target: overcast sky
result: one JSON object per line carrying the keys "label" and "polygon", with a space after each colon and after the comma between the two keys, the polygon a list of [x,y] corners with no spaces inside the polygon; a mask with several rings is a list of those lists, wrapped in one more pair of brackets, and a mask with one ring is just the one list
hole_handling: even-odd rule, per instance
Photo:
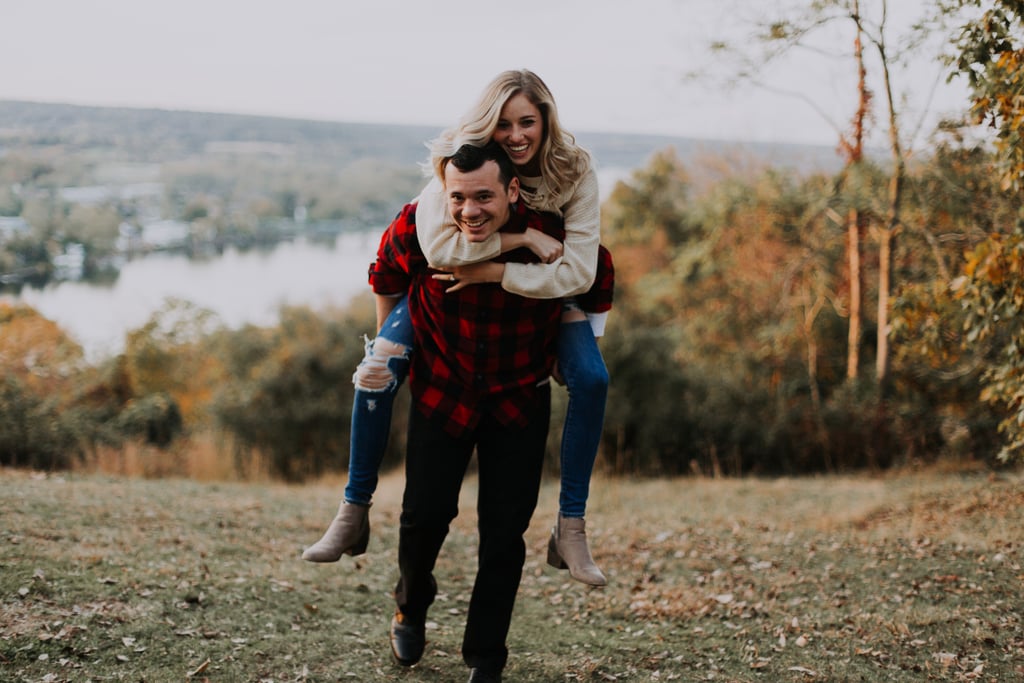
{"label": "overcast sky", "polygon": [[[808,50],[772,68],[762,79],[775,88],[800,92],[800,97],[748,86],[730,92],[720,87],[728,67],[707,50],[712,39],[749,35],[747,16],[784,4],[783,0],[525,0],[498,3],[481,0],[151,0],[0,0],[4,36],[0,43],[0,99],[11,99],[258,114],[340,121],[407,123],[443,126],[452,125],[494,75],[506,68],[533,68],[553,89],[564,125],[571,130],[659,133],[708,139],[786,141],[835,145],[837,126],[852,115],[852,68],[848,60],[833,60]],[[908,130],[927,114],[925,129],[939,116],[962,108],[963,94],[943,84],[942,67],[933,58],[919,59],[897,84],[899,96],[907,96]],[[891,23],[906,27],[923,0],[890,0]],[[825,47],[845,46],[850,38],[839,33],[821,35]],[[693,71],[705,77],[687,81]]]}

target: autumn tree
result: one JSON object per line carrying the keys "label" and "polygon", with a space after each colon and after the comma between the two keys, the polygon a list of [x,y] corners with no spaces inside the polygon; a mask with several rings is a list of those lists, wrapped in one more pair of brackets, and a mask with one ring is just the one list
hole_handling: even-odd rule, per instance
{"label": "autumn tree", "polygon": [[213,312],[180,299],[169,298],[144,324],[126,333],[124,351],[116,362],[122,366],[129,394],[135,398],[161,394],[169,396],[181,412],[186,422],[193,427],[201,426],[206,417],[213,392],[219,379],[219,367],[203,343],[205,339],[213,335],[220,326],[220,321]]}
{"label": "autumn tree", "polygon": [[83,434],[77,430],[72,416],[66,414],[64,409],[73,393],[75,379],[85,366],[81,347],[67,336],[58,326],[30,307],[0,302],[0,423],[0,464],[50,469],[67,467],[81,451]]}
{"label": "autumn tree", "polygon": [[[606,463],[614,472],[718,472],[722,473],[804,471],[855,466],[865,461],[863,442],[849,437],[863,421],[853,419],[848,406],[834,407],[833,395],[844,379],[844,363],[827,350],[841,344],[844,333],[834,303],[834,274],[843,257],[842,233],[836,234],[832,221],[830,179],[765,169],[750,177],[726,177],[699,194],[689,191],[691,170],[667,154],[616,187],[603,209],[603,231],[618,261],[616,305],[602,349],[612,376],[604,442]],[[829,438],[827,430],[842,428],[842,438]]]}
{"label": "autumn tree", "polygon": [[973,121],[994,133],[994,146],[997,153],[995,166],[1003,189],[1018,207],[1014,225],[995,226],[991,235],[968,252],[963,276],[954,282],[953,290],[965,313],[965,344],[993,344],[998,352],[983,374],[982,399],[1006,411],[999,428],[1007,441],[999,456],[1004,459],[1024,459],[1024,269],[1024,144],[1024,2],[1017,0],[1000,0],[990,3],[979,0],[960,0],[943,4],[943,10],[967,17],[954,40],[956,51],[952,61],[955,74],[967,78],[972,98],[971,114]]}
{"label": "autumn tree", "polygon": [[[743,55],[737,74],[745,82],[763,86],[771,66],[783,57],[802,52],[818,58],[849,60],[856,78],[853,82],[854,112],[849,130],[845,131],[833,123],[847,165],[837,182],[837,190],[849,192],[850,185],[855,185],[864,159],[864,147],[875,106],[881,102],[890,161],[888,188],[885,201],[870,200],[868,204],[852,201],[846,214],[848,292],[846,310],[849,320],[847,340],[847,377],[856,378],[860,364],[859,352],[862,321],[863,271],[862,238],[869,223],[877,237],[879,269],[876,344],[876,379],[880,388],[884,388],[889,374],[889,301],[894,287],[892,263],[893,242],[901,227],[900,211],[903,200],[906,171],[906,148],[900,117],[901,102],[894,82],[897,69],[908,55],[922,48],[924,33],[910,29],[893,44],[888,0],[817,0],[813,2],[791,2],[751,21],[757,42],[763,48],[752,55],[749,45],[738,48],[721,47]],[[806,93],[783,90],[804,100],[832,123],[822,104]],[[882,97],[876,98],[868,84],[869,79],[875,83]],[[836,35],[848,37],[838,41],[849,49],[835,50]],[[827,36],[832,43],[823,43],[822,36]],[[858,200],[854,191],[849,199]]]}
{"label": "autumn tree", "polygon": [[971,116],[974,123],[983,125],[995,132],[995,145],[999,153],[999,168],[1004,190],[1018,192],[1024,189],[1024,31],[1024,1],[1020,0],[946,0],[941,3],[943,11],[972,17],[962,25],[954,41],[956,52],[952,61],[955,75],[965,77],[971,92]]}

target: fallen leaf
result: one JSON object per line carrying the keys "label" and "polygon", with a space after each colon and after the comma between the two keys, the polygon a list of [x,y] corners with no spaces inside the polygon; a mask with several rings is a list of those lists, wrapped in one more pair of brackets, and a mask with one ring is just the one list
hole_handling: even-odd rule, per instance
{"label": "fallen leaf", "polygon": [[800,666],[793,666],[788,668],[789,672],[790,671],[801,673],[809,676],[816,677],[819,675],[815,670]]}
{"label": "fallen leaf", "polygon": [[207,669],[212,660],[208,659],[202,663],[194,670],[186,675],[190,678],[199,674],[203,672]]}

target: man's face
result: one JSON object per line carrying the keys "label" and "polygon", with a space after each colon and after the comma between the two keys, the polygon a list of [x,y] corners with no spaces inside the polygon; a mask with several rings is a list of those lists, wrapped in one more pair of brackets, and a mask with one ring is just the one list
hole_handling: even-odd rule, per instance
{"label": "man's face", "polygon": [[518,179],[513,178],[507,189],[502,185],[498,164],[487,160],[479,169],[464,173],[449,163],[445,171],[445,182],[448,207],[455,223],[470,242],[481,242],[504,226],[510,216],[510,204],[518,200]]}

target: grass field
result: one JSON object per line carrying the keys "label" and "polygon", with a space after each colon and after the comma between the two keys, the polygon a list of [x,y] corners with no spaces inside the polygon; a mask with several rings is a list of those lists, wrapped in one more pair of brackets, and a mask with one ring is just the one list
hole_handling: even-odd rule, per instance
{"label": "grass field", "polygon": [[[885,476],[760,480],[595,481],[588,524],[596,558],[609,576],[609,587],[590,590],[543,563],[546,537],[556,509],[555,478],[548,478],[529,536],[527,566],[512,627],[507,681],[1024,681],[1024,477],[1018,474],[932,473]],[[373,534],[368,554],[325,566],[300,561],[301,548],[317,539],[336,508],[340,482],[295,486],[122,478],[75,474],[50,475],[0,470],[0,681],[465,681],[459,646],[475,565],[475,481],[467,479],[461,513],[444,549],[437,573],[441,594],[430,615],[427,654],[418,666],[404,670],[391,661],[385,633],[391,613],[401,476],[386,477],[371,512]]]}

